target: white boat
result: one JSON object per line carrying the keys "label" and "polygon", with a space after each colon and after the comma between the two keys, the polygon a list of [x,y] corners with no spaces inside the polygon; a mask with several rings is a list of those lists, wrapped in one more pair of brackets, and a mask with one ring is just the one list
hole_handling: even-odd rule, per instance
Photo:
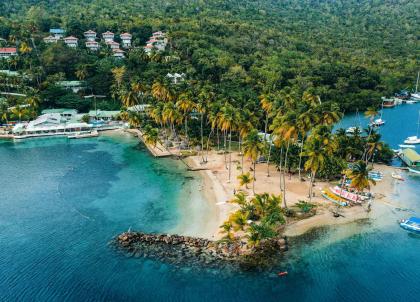
{"label": "white boat", "polygon": [[385,124],[385,121],[380,118],[375,120],[369,125],[376,127],[377,126],[381,126]]}
{"label": "white boat", "polygon": [[361,131],[362,130],[358,127],[350,127],[346,129],[346,133],[349,134],[354,134],[357,129],[358,129],[360,133]]}
{"label": "white boat", "polygon": [[414,104],[418,102],[418,101],[414,99],[409,99],[411,100],[406,100],[406,104]]}
{"label": "white boat", "polygon": [[367,197],[365,196],[361,196],[361,195],[350,192],[337,186],[336,186],[332,188],[330,186],[330,191],[338,196],[350,201],[357,203],[361,203],[363,201],[367,199]]}
{"label": "white boat", "polygon": [[95,130],[94,131],[88,132],[78,132],[74,134],[68,136],[69,139],[76,139],[85,138],[96,137],[100,134],[97,133],[99,132]]}
{"label": "white boat", "polygon": [[420,72],[418,72],[417,80],[416,83],[415,92],[411,94],[411,98],[410,100],[414,103],[420,101],[420,93],[418,91],[418,86],[419,82]]}
{"label": "white boat", "polygon": [[404,229],[417,234],[420,234],[420,218],[416,217],[411,217],[411,218],[399,221],[400,227],[402,227]]}
{"label": "white boat", "polygon": [[414,149],[415,147],[416,146],[412,145],[399,144],[398,146],[401,148],[409,148]]}
{"label": "white boat", "polygon": [[398,180],[404,181],[404,178],[402,177],[403,176],[395,172],[392,172],[391,177]]}
{"label": "white boat", "polygon": [[419,111],[417,127],[417,135],[415,136],[411,136],[409,137],[405,140],[404,141],[405,144],[415,145],[416,144],[420,144],[419,130],[420,124],[420,111]]}

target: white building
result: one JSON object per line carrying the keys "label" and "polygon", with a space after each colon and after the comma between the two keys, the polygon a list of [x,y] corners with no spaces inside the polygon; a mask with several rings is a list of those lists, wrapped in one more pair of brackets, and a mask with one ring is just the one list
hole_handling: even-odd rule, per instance
{"label": "white building", "polygon": [[70,36],[65,38],[64,37],[64,42],[68,47],[75,48],[78,46],[78,38],[74,37],[75,36]]}
{"label": "white building", "polygon": [[64,29],[58,28],[52,28],[49,30],[50,34],[51,34],[58,40],[64,37],[65,31]]}
{"label": "white building", "polygon": [[124,48],[128,48],[131,47],[132,35],[128,33],[124,33],[120,35],[121,41],[122,41],[122,45]]}
{"label": "white building", "polygon": [[183,81],[184,81],[185,75],[184,73],[178,74],[180,73],[173,73],[175,74],[168,73],[166,76],[171,79],[174,84],[177,84]]}
{"label": "white building", "polygon": [[17,55],[17,49],[15,48],[5,47],[7,48],[0,48],[0,58],[9,58]]}
{"label": "white building", "polygon": [[63,119],[60,113],[48,113],[40,116],[36,119],[26,124],[24,123],[19,123],[14,126],[13,131],[15,139],[20,139],[34,137],[46,136],[69,135],[77,133],[89,133],[92,129],[92,125],[84,123],[70,123],[65,119]]}
{"label": "white building", "polygon": [[122,58],[126,57],[124,55],[124,51],[120,49],[113,49],[113,56],[118,58]]}
{"label": "white building", "polygon": [[54,36],[50,35],[50,36],[43,38],[43,41],[46,43],[57,43],[57,42],[59,39]]}
{"label": "white building", "polygon": [[106,43],[109,42],[114,41],[114,33],[113,33],[109,31],[106,32],[101,35]]}
{"label": "white building", "polygon": [[119,49],[120,46],[119,43],[118,43],[114,41],[108,41],[107,44],[112,50],[117,49]]}
{"label": "white building", "polygon": [[98,42],[94,41],[88,41],[85,43],[86,47],[87,48],[92,51],[96,51],[100,49],[100,46]]}
{"label": "white building", "polygon": [[95,31],[89,30],[85,32],[84,31],[84,35],[87,41],[95,41],[97,34]]}

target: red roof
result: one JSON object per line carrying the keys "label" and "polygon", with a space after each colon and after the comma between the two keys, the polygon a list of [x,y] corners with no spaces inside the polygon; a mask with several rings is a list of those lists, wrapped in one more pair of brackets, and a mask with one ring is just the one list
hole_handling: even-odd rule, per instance
{"label": "red roof", "polygon": [[15,48],[0,48],[0,52],[3,53],[16,53],[17,51],[17,49]]}
{"label": "red roof", "polygon": [[114,49],[113,52],[116,53],[124,53],[124,51],[120,49]]}
{"label": "red roof", "polygon": [[105,32],[101,35],[113,35],[115,34],[109,31],[106,32]]}
{"label": "red roof", "polygon": [[79,39],[73,36],[69,36],[69,37],[64,38],[64,40],[77,40]]}
{"label": "red roof", "polygon": [[96,32],[91,30],[89,30],[83,33],[86,35],[87,34],[95,34],[96,36]]}
{"label": "red roof", "polygon": [[128,33],[123,33],[119,36],[122,37],[124,36],[125,37],[132,37],[132,35]]}
{"label": "red roof", "polygon": [[94,41],[88,41],[87,40],[86,45],[98,45],[98,42]]}

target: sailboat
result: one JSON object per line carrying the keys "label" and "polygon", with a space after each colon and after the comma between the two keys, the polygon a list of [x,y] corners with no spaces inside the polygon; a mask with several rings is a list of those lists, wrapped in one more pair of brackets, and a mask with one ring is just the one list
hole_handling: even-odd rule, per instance
{"label": "sailboat", "polygon": [[420,93],[418,91],[418,86],[419,82],[420,70],[418,73],[416,84],[415,92],[411,94],[411,100],[416,102],[419,101],[420,101]]}
{"label": "sailboat", "polygon": [[379,119],[375,119],[370,125],[372,127],[377,127],[381,126],[385,124],[385,122],[382,118],[384,103],[383,101],[382,103],[381,114]]}
{"label": "sailboat", "polygon": [[419,130],[420,124],[420,109],[419,111],[417,127],[417,135],[415,136],[411,136],[409,137],[405,140],[404,141],[405,144],[413,145],[416,144],[420,144]]}

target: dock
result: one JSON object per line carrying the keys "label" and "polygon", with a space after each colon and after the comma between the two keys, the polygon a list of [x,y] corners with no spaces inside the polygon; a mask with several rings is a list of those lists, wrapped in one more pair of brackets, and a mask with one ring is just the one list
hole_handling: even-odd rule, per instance
{"label": "dock", "polygon": [[155,157],[160,157],[158,158],[172,156],[173,154],[169,151],[159,142],[157,142],[156,146],[152,146],[152,145],[146,143],[143,138],[143,134],[141,130],[137,129],[126,129],[125,131],[134,135],[140,139],[144,144],[152,155]]}

